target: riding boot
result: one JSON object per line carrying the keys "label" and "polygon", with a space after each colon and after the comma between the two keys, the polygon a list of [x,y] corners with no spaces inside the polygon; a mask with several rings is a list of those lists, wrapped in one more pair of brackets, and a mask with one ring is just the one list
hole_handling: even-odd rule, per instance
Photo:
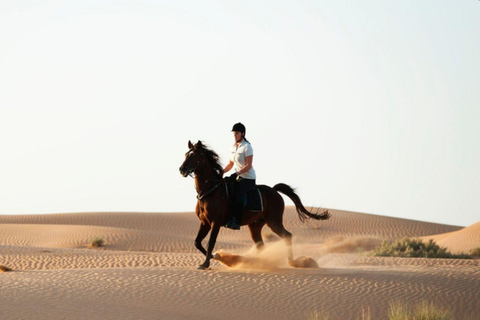
{"label": "riding boot", "polygon": [[241,221],[241,217],[243,209],[243,208],[238,205],[234,205],[232,208],[232,210],[230,218],[225,225],[225,227],[235,230],[240,230]]}

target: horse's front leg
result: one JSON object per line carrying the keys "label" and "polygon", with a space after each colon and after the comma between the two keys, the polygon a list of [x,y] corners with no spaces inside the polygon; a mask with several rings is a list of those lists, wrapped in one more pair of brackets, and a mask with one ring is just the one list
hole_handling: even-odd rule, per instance
{"label": "horse's front leg", "polygon": [[206,256],[207,254],[207,252],[202,245],[202,242],[203,240],[207,235],[211,228],[210,225],[204,222],[202,222],[199,229],[197,236],[195,239],[195,247],[199,250]]}
{"label": "horse's front leg", "polygon": [[212,257],[212,251],[213,251],[220,228],[220,224],[216,223],[214,223],[212,227],[212,228],[208,245],[205,262],[197,268],[204,270],[209,268],[210,266],[210,260]]}

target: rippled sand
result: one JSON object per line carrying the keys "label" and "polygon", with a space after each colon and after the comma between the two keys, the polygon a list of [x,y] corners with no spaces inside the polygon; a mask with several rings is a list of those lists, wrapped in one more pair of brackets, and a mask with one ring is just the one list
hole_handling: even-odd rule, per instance
{"label": "rippled sand", "polygon": [[[294,255],[312,258],[319,268],[302,269],[287,265],[285,244],[267,228],[263,228],[267,249],[258,255],[246,227],[239,231],[222,229],[215,250],[248,257],[250,263],[231,267],[213,260],[211,270],[201,271],[196,269],[204,257],[192,246],[200,222],[193,213],[87,213],[21,216],[0,216],[0,264],[15,271],[0,273],[0,319],[306,319],[313,310],[324,310],[334,319],[360,319],[362,309],[369,309],[373,319],[384,319],[389,302],[399,300],[412,304],[425,299],[452,309],[458,317],[480,312],[480,260],[383,258],[364,256],[361,252],[372,248],[383,240],[399,239],[405,236],[431,238],[454,251],[467,251],[479,245],[480,223],[466,228],[351,212],[331,210],[332,218],[327,221],[300,223],[293,208],[287,208],[285,215],[285,226],[294,236]],[[92,239],[99,236],[105,240],[105,248],[95,249],[87,247]]]}

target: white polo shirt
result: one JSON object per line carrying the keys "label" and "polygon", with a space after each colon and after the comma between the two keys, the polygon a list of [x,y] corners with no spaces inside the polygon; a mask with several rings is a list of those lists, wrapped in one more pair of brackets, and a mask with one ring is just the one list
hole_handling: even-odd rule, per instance
{"label": "white polo shirt", "polygon": [[[253,149],[250,143],[244,140],[243,140],[241,144],[237,147],[236,143],[231,147],[229,160],[234,163],[234,168],[235,172],[240,171],[246,164],[246,157],[253,156]],[[248,179],[256,179],[256,175],[255,171],[252,166],[250,170],[240,175],[240,177]]]}

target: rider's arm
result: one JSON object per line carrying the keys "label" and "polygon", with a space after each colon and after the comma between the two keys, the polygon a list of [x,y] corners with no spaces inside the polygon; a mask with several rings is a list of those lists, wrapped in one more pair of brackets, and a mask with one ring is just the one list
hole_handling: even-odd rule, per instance
{"label": "rider's arm", "polygon": [[226,166],[223,171],[223,173],[225,173],[231,170],[234,164],[233,161],[229,161],[229,162]]}

